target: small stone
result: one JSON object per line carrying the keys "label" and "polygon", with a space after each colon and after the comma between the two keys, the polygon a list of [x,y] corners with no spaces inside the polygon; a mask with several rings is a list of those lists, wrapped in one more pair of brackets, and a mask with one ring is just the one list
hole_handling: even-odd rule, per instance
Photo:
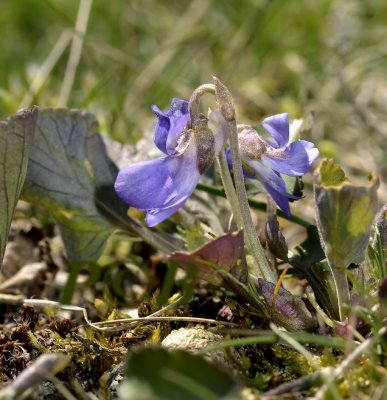
{"label": "small stone", "polygon": [[[172,331],[161,343],[163,347],[174,349],[182,349],[190,351],[194,353],[207,347],[221,343],[223,339],[222,335],[215,334],[198,326],[197,328],[182,328]],[[218,351],[206,353],[206,358],[210,361],[218,363],[229,364],[223,350],[216,350]]]}

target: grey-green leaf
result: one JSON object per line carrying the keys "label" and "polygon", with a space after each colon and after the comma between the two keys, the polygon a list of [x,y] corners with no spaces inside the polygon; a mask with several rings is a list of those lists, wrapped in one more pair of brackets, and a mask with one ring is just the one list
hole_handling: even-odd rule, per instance
{"label": "grey-green leaf", "polygon": [[28,156],[34,133],[38,110],[36,107],[30,110],[24,110],[11,117],[5,121],[0,121],[0,265],[1,265],[11,221],[15,207],[21,192],[26,174],[28,161]]}
{"label": "grey-green leaf", "polygon": [[34,141],[31,147],[29,165],[25,184],[22,195],[24,199],[41,206],[52,214],[59,224],[68,257],[71,261],[96,261],[102,252],[106,240],[116,227],[110,220],[114,219],[116,224],[121,221],[130,225],[131,221],[126,215],[126,207],[115,194],[113,186],[117,171],[115,164],[108,157],[102,140],[97,129],[97,122],[93,115],[76,110],[60,109],[40,109],[38,117]]}

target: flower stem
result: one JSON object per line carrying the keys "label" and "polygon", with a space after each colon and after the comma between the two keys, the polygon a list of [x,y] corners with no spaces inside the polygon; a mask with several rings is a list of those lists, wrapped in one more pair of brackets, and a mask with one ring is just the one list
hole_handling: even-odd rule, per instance
{"label": "flower stem", "polygon": [[260,242],[252,220],[246,191],[245,188],[241,160],[239,154],[238,135],[234,109],[231,95],[228,90],[217,78],[213,77],[215,84],[217,100],[219,104],[223,117],[226,119],[229,132],[230,146],[236,193],[238,199],[240,210],[242,217],[242,226],[245,232],[246,244],[256,264],[253,274],[263,277],[265,280],[276,283],[276,275],[269,265]]}
{"label": "flower stem", "polygon": [[218,154],[217,160],[224,189],[226,196],[230,203],[231,207],[237,226],[239,227],[243,226],[243,220],[239,205],[238,197],[237,196],[231,176],[227,162],[224,150],[223,150]]}
{"label": "flower stem", "polygon": [[235,186],[243,221],[243,227],[245,231],[245,235],[248,248],[255,261],[257,268],[258,276],[262,276],[266,280],[274,283],[276,280],[275,272],[270,268],[263,249],[252,221],[247,195],[245,188],[241,161],[239,155],[238,139],[235,120],[228,122],[230,137],[230,147],[232,158],[232,165],[234,174]]}

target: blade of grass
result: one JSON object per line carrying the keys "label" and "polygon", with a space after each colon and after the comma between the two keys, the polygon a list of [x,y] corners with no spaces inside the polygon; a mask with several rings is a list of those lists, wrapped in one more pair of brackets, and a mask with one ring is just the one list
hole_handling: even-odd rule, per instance
{"label": "blade of grass", "polygon": [[33,99],[37,94],[46,81],[49,76],[51,72],[57,64],[66,49],[70,43],[72,35],[69,30],[64,30],[62,32],[50,53],[38,70],[30,85],[29,89],[26,93],[18,107],[21,108],[26,108],[30,106]]}
{"label": "blade of grass", "polygon": [[92,4],[92,0],[81,0],[78,12],[70,53],[62,86],[58,101],[58,105],[63,107],[67,105],[74,82],[76,72],[80,59],[82,51],[84,38],[87,28]]}
{"label": "blade of grass", "polygon": [[[238,347],[250,345],[272,344],[281,342],[281,344],[285,342],[275,333],[271,331],[267,331],[241,330],[237,329],[229,330],[228,329],[223,331],[230,334],[240,334],[247,333],[249,336],[234,339],[226,340],[221,343],[206,348],[203,352],[214,351],[231,347]],[[345,350],[348,346],[348,342],[344,339],[336,337],[323,336],[300,332],[294,332],[292,333],[288,332],[287,335],[302,344],[306,344],[331,348],[335,348],[341,350]]]}

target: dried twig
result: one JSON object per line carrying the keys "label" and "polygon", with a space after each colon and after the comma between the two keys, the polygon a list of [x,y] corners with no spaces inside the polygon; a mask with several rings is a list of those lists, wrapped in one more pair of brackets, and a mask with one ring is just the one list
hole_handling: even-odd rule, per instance
{"label": "dried twig", "polygon": [[[41,307],[51,306],[58,309],[70,311],[81,311],[86,322],[90,326],[94,329],[101,331],[115,332],[116,331],[126,330],[134,327],[142,323],[153,322],[191,322],[207,324],[215,324],[227,326],[237,326],[236,323],[227,322],[210,319],[193,317],[181,317],[171,316],[163,317],[158,315],[162,312],[164,312],[171,307],[169,306],[165,307],[157,312],[146,317],[132,318],[102,321],[93,323],[89,320],[86,309],[82,307],[70,305],[63,305],[58,302],[48,300],[36,299],[26,299],[24,302],[25,305]],[[102,327],[99,325],[112,325],[121,324],[121,326],[115,327]]]}

